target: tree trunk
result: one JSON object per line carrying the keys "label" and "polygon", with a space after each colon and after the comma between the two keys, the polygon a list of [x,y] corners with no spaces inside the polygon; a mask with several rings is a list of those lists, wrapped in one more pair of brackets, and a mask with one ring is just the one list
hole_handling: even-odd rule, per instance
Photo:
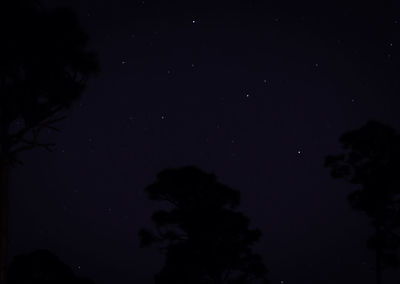
{"label": "tree trunk", "polygon": [[382,282],[382,242],[381,227],[379,222],[377,225],[376,223],[376,284],[381,284]]}
{"label": "tree trunk", "polygon": [[7,259],[8,237],[8,211],[9,207],[8,200],[8,194],[9,186],[8,182],[9,174],[9,163],[8,159],[3,157],[0,162],[0,223],[0,284],[4,284],[6,279],[6,263]]}

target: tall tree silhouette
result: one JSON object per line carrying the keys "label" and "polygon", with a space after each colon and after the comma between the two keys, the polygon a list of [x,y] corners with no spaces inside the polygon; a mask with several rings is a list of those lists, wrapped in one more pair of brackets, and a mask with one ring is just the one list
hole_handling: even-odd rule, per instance
{"label": "tall tree silhouette", "polygon": [[81,94],[84,89],[88,77],[98,71],[98,65],[95,54],[86,49],[88,38],[87,34],[81,28],[74,13],[65,9],[60,9],[48,12],[39,6],[36,1],[24,0],[3,1],[0,10],[0,31],[1,35],[0,56],[0,204],[0,283],[4,283],[4,274],[7,249],[8,207],[8,178],[9,166],[18,161],[18,153],[37,147],[41,147],[51,151],[52,143],[43,143],[40,139],[41,132],[46,129],[56,130],[54,124],[64,118],[64,113]]}
{"label": "tall tree silhouette", "polygon": [[251,246],[259,240],[261,233],[259,229],[249,229],[249,219],[235,209],[239,204],[240,196],[239,192],[219,183],[215,175],[206,173],[197,168],[189,166],[178,169],[167,169],[158,174],[157,181],[149,186],[145,190],[151,200],[164,201],[170,206],[170,210],[158,210],[151,216],[156,228],[156,232],[146,229],[141,229],[139,233],[142,247],[157,244],[166,257],[164,267],[155,277],[155,284],[173,283],[180,284],[204,284],[208,283],[225,284],[244,284],[258,282],[267,283],[267,270],[262,261],[261,256],[252,252]]}
{"label": "tall tree silhouette", "polygon": [[400,237],[396,232],[399,228],[400,222],[400,137],[393,128],[376,121],[369,121],[366,125],[357,130],[345,133],[339,138],[345,153],[326,157],[325,166],[331,168],[331,177],[344,179],[353,184],[358,185],[358,189],[347,196],[353,209],[364,211],[370,219],[376,233],[367,241],[368,248],[374,249],[376,253],[376,283],[382,283],[382,270],[386,267],[396,267],[400,263],[396,251],[400,244]]}
{"label": "tall tree silhouette", "polygon": [[95,284],[90,279],[77,277],[69,266],[62,262],[58,257],[48,250],[41,249],[33,252],[16,256],[11,263],[7,275],[7,284],[82,284]]}

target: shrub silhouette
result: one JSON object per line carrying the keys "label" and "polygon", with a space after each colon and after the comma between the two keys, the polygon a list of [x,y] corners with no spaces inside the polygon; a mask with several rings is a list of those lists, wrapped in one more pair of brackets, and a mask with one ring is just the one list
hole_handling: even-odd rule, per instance
{"label": "shrub silhouette", "polygon": [[251,246],[259,240],[261,233],[259,229],[249,229],[249,219],[234,209],[239,205],[240,197],[239,192],[219,183],[215,175],[206,173],[195,167],[190,166],[177,169],[167,169],[158,174],[157,181],[145,189],[150,199],[156,201],[164,201],[171,206],[171,210],[158,210],[151,216],[156,228],[155,233],[147,229],[142,229],[139,233],[142,246],[158,244],[160,249],[165,255],[165,264],[161,271],[155,276],[155,283],[159,284],[170,283],[231,283],[252,283],[257,280],[267,284],[267,272],[260,255],[252,253]]}
{"label": "shrub silhouette", "polygon": [[91,280],[84,278],[80,278],[76,277],[70,267],[64,263],[55,255],[49,251],[42,249],[27,254],[23,254],[15,257],[11,263],[7,275],[7,284],[85,284],[95,284]]}

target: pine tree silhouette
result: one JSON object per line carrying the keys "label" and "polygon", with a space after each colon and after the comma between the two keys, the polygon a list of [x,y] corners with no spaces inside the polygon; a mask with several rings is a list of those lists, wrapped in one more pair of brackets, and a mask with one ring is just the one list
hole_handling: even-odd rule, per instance
{"label": "pine tree silhouette", "polygon": [[400,137],[393,128],[376,121],[369,121],[366,125],[357,130],[345,133],[339,138],[345,153],[326,157],[325,166],[331,169],[331,177],[345,179],[350,183],[358,186],[357,190],[349,194],[348,198],[352,208],[365,212],[375,229],[375,233],[367,242],[367,247],[376,251],[376,284],[382,283],[382,270],[386,267],[396,267],[400,264],[396,251],[400,244],[400,237],[396,232],[400,226]]}
{"label": "pine tree silhouette", "polygon": [[66,8],[48,12],[39,5],[37,1],[29,0],[2,1],[0,12],[0,32],[1,36],[0,53],[0,221],[0,283],[4,283],[5,264],[7,252],[8,218],[8,177],[9,167],[19,161],[18,154],[29,149],[40,147],[48,150],[52,149],[53,144],[41,141],[40,134],[45,130],[57,130],[53,125],[65,117],[64,113],[83,92],[88,78],[98,71],[98,63],[94,53],[86,49],[88,38],[87,34],[81,28],[74,13]]}

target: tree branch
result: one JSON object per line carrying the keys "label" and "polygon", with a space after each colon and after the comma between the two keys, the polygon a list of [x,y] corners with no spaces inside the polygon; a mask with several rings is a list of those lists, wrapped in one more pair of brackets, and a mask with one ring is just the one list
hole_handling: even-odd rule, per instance
{"label": "tree branch", "polygon": [[32,149],[38,147],[44,148],[46,150],[50,152],[53,152],[52,146],[53,148],[55,145],[55,143],[40,143],[23,139],[23,143],[25,143],[25,145],[15,149],[10,152],[11,155],[15,155],[21,152]]}
{"label": "tree branch", "polygon": [[9,136],[12,141],[17,141],[25,136],[25,134],[34,129],[39,129],[48,128],[58,131],[60,130],[50,125],[62,120],[66,118],[66,115],[62,116],[51,119],[49,119],[58,113],[58,112],[62,110],[62,106],[58,106],[50,112],[49,113],[46,117],[37,123],[29,126],[27,126],[16,133],[12,135]]}

